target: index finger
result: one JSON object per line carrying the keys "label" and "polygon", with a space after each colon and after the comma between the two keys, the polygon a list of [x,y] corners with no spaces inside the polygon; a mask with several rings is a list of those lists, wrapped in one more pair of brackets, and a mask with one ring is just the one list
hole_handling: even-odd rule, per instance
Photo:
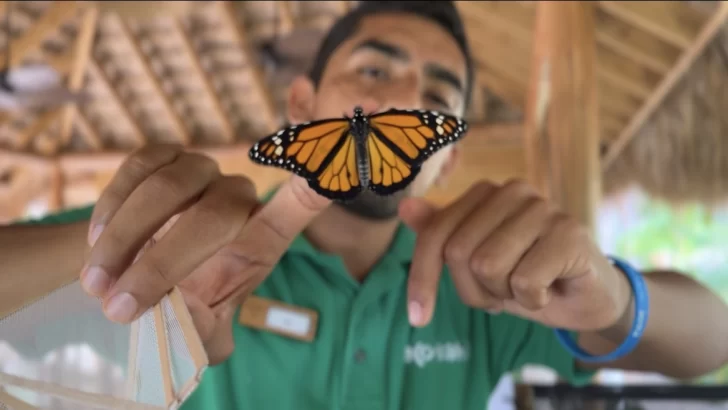
{"label": "index finger", "polygon": [[424,230],[417,238],[411,266],[408,284],[408,306],[411,323],[415,326],[424,326],[429,323],[434,312],[439,284],[444,263],[444,248],[449,239],[480,201],[490,190],[491,186],[487,184],[480,184],[473,187],[460,199],[450,204],[436,214]]}
{"label": "index finger", "polygon": [[292,175],[277,191],[269,201],[258,209],[243,228],[240,234],[227,248],[237,256],[267,267],[275,265],[297,235],[302,232],[311,221],[322,211],[331,204],[331,200],[319,195],[308,186],[306,180],[296,175]]}

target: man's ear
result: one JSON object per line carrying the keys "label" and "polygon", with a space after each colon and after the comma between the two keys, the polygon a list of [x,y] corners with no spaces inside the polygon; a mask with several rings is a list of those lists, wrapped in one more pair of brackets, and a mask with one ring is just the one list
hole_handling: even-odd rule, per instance
{"label": "man's ear", "polygon": [[439,174],[435,180],[435,186],[441,187],[445,186],[449,178],[453,172],[456,168],[461,158],[461,149],[459,144],[453,144],[449,152],[447,157],[442,166]]}
{"label": "man's ear", "polygon": [[298,124],[309,121],[313,118],[314,110],[314,104],[315,90],[312,82],[306,75],[299,75],[294,79],[289,88],[287,107],[287,111],[288,121],[292,124]]}

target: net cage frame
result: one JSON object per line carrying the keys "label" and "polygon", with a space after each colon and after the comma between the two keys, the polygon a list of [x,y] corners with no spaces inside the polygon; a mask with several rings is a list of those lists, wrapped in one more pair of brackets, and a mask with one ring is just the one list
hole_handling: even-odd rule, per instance
{"label": "net cage frame", "polygon": [[[176,410],[198,386],[205,371],[209,365],[209,360],[179,288],[175,287],[156,304],[129,325],[129,343],[126,358],[127,363],[123,398],[109,394],[87,391],[44,380],[39,380],[8,373],[0,366],[0,410],[46,410],[46,407],[40,407],[30,403],[8,392],[6,388],[15,388],[38,394],[47,396],[92,409],[166,410]],[[154,337],[153,343],[156,347],[164,400],[163,404],[150,404],[138,400],[138,379],[140,360],[145,360],[139,355],[140,335],[144,321],[153,323]],[[13,281],[9,279],[8,287],[0,290],[0,322],[22,312],[29,307],[42,302],[47,297],[55,292],[74,286],[81,287],[78,277],[71,281],[56,282],[57,286],[39,291],[39,286],[20,288],[21,296],[9,297],[10,303],[3,305],[3,293],[8,296],[8,289],[13,289]],[[173,344],[170,326],[171,320],[176,324],[176,336],[181,333],[184,350],[193,365],[193,371],[175,389],[174,371],[171,353]],[[8,339],[0,334],[0,342]],[[175,341],[180,342],[180,337],[175,337]]]}

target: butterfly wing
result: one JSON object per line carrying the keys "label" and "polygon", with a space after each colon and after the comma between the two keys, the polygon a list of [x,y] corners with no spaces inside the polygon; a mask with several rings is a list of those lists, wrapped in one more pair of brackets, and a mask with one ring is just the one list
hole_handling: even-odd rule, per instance
{"label": "butterfly wing", "polygon": [[333,200],[337,199],[344,200],[354,198],[361,190],[361,184],[357,170],[355,144],[349,128],[349,122],[345,119],[324,120],[292,126],[262,139],[252,147],[249,153],[250,159],[257,163],[286,169],[306,179],[310,187],[321,195]]}
{"label": "butterfly wing", "polygon": [[367,147],[369,155],[370,169],[370,177],[369,188],[376,193],[380,195],[389,195],[407,186],[415,177],[419,172],[420,168],[420,164],[412,164],[408,162],[392,148],[390,144],[386,143],[386,137],[382,137],[381,134],[372,129],[369,134],[367,141]]}
{"label": "butterfly wing", "polygon": [[371,130],[368,141],[371,171],[370,189],[379,194],[386,195],[393,193],[407,186],[418,174],[422,164],[427,158],[443,147],[462,138],[467,131],[467,123],[459,118],[433,111],[419,110],[399,110],[393,109],[383,113],[376,114],[370,117]]}

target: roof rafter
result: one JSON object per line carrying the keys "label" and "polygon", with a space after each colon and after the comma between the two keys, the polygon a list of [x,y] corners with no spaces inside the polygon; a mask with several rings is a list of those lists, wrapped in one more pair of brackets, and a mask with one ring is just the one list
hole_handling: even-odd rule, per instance
{"label": "roof rafter", "polygon": [[119,18],[119,25],[121,29],[122,35],[131,46],[133,53],[141,65],[146,76],[151,82],[159,98],[162,100],[164,108],[171,121],[174,131],[174,136],[180,140],[184,145],[188,145],[192,140],[181,117],[175,109],[171,96],[166,93],[160,79],[153,69],[148,58],[143,51],[139,41],[129,26],[128,22],[123,19]]}
{"label": "roof rafter", "polygon": [[[10,59],[9,63],[10,67],[14,67],[22,63],[26,56],[33,52],[38,50],[43,42],[52,32],[56,31],[66,22],[75,16],[78,6],[76,1],[53,1],[46,12],[24,33],[19,38],[12,40],[9,47],[10,51]],[[0,60],[3,67],[6,56],[6,50],[0,53]]]}
{"label": "roof rafter", "polygon": [[175,30],[179,35],[182,40],[182,44],[190,58],[194,70],[203,83],[203,87],[208,98],[212,102],[214,111],[219,118],[223,131],[223,136],[227,142],[232,142],[235,138],[235,131],[232,123],[226,114],[220,99],[216,94],[214,85],[210,76],[203,68],[190,35],[186,31],[180,19],[176,17],[175,22]]}
{"label": "roof rafter", "polygon": [[267,132],[274,132],[278,126],[278,122],[276,119],[276,111],[272,94],[266,85],[264,77],[258,65],[253,62],[255,55],[249,41],[242,21],[238,18],[233,1],[224,0],[216,2],[219,7],[223,8],[222,13],[225,17],[228,24],[235,34],[237,41],[242,49],[249,64],[248,68],[253,78],[253,84],[260,99],[262,104],[262,113],[266,127]]}
{"label": "roof rafter", "polygon": [[630,119],[629,123],[622,131],[615,141],[610,146],[602,161],[603,171],[607,170],[622,151],[636,134],[645,122],[655,111],[691,66],[715,37],[728,19],[728,1],[720,1],[720,6],[718,10],[703,27],[692,45],[685,49],[679,60],[662,80],[656,89],[635,115]]}
{"label": "roof rafter", "polygon": [[[80,25],[78,31],[76,40],[73,51],[73,58],[70,71],[67,82],[68,89],[72,92],[79,92],[83,86],[89,60],[91,57],[93,42],[99,15],[98,9],[94,7],[88,7],[85,11]],[[63,109],[59,133],[62,146],[69,142],[71,137],[74,118],[79,110],[75,104],[67,104]]]}

